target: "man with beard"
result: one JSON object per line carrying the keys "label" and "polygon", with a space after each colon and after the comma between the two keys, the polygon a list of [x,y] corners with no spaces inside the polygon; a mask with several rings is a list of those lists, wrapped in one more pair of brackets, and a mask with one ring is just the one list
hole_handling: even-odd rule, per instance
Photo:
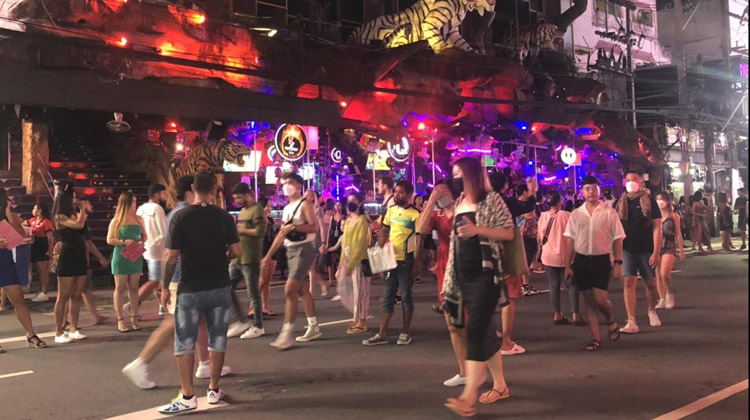
{"label": "man with beard", "polygon": [[397,345],[407,345],[411,343],[410,326],[413,317],[414,305],[412,293],[413,279],[419,275],[420,264],[415,264],[415,261],[421,261],[421,248],[417,239],[417,232],[416,223],[420,214],[411,204],[410,198],[413,193],[413,187],[411,183],[402,180],[397,183],[394,191],[393,200],[395,205],[389,208],[383,220],[383,228],[377,242],[381,247],[389,240],[393,245],[397,264],[396,268],[388,272],[385,278],[382,300],[382,312],[379,332],[369,339],[363,340],[363,344],[369,346],[388,344],[387,332],[390,321],[393,317],[396,292],[400,291],[402,299],[403,319],[403,327],[397,341]]}
{"label": "man with beard", "polygon": [[[163,279],[164,273],[163,261],[166,249],[164,244],[167,236],[166,223],[166,216],[163,205],[166,201],[166,186],[159,184],[152,184],[148,190],[149,201],[139,207],[136,214],[143,219],[147,239],[145,245],[145,252],[143,256],[148,268],[148,281],[139,288],[139,301],[142,301],[159,286]],[[168,312],[160,303],[159,308],[159,315],[163,316]],[[130,312],[130,302],[124,305],[126,311]]]}

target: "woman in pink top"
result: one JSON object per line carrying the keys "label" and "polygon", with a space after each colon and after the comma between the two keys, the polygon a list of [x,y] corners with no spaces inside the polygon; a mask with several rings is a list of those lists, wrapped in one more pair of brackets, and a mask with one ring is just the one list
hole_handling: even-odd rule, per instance
{"label": "woman in pink top", "polygon": [[550,210],[541,214],[538,225],[538,242],[542,251],[541,260],[544,265],[549,284],[551,306],[554,313],[553,321],[555,325],[568,325],[572,322],[564,316],[561,310],[560,297],[561,284],[565,283],[567,288],[570,301],[574,326],[585,326],[586,322],[581,319],[579,308],[579,293],[578,288],[571,278],[564,278],[566,248],[566,241],[562,238],[571,214],[561,209],[563,204],[561,195],[555,191],[547,192],[546,197]]}

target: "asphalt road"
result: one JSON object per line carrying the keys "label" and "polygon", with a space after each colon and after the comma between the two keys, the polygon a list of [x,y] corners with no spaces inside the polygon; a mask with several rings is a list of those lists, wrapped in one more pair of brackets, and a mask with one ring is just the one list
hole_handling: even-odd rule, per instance
{"label": "asphalt road", "polygon": [[[497,404],[478,407],[479,419],[654,419],[748,378],[748,254],[705,256],[690,255],[674,275],[677,309],[660,312],[664,326],[660,328],[648,328],[643,287],[639,287],[639,322],[642,332],[613,344],[605,340],[601,351],[593,354],[581,350],[589,337],[585,328],[552,325],[547,294],[524,298],[518,306],[515,340],[528,349],[528,354],[503,358],[512,397]],[[186,415],[208,419],[354,419],[359,420],[410,419],[440,420],[458,418],[442,406],[445,398],[458,395],[461,390],[443,387],[442,382],[457,372],[443,319],[429,309],[437,294],[434,279],[426,279],[414,286],[417,302],[413,331],[414,344],[404,347],[392,345],[367,348],[359,342],[370,334],[346,336],[346,323],[324,326],[324,338],[281,353],[268,345],[282,326],[279,318],[265,322],[269,335],[249,341],[230,339],[227,362],[235,372],[222,380],[229,405]],[[0,342],[8,352],[0,356],[0,419],[102,419],[147,410],[166,403],[179,392],[173,358],[166,352],[152,366],[151,378],[160,386],[151,391],[138,390],[120,374],[120,369],[137,355],[158,320],[153,300],[145,304],[143,331],[119,334],[113,323],[92,327],[90,315],[82,313],[82,328],[90,340],[46,349],[26,349],[24,341],[7,341],[24,333],[10,311],[0,313]],[[748,419],[748,393],[746,389],[687,418],[694,419]],[[341,321],[351,317],[338,302],[317,300],[320,323]],[[33,317],[38,333],[52,332],[51,303],[33,305]],[[619,321],[625,320],[621,285],[615,281],[610,291]],[[104,312],[113,320],[110,291],[98,291]],[[282,288],[272,289],[272,310],[282,311]],[[379,315],[380,284],[373,284],[372,312]],[[546,283],[544,275],[535,275],[532,281],[540,290]],[[399,332],[399,312],[392,323],[392,338]],[[196,388],[202,396],[208,381],[196,380]],[[155,409],[136,417],[145,419],[158,418]],[[32,374],[2,378],[7,374],[32,370]],[[300,332],[305,319],[302,315],[297,323]],[[370,320],[370,329],[376,328],[377,321]]]}

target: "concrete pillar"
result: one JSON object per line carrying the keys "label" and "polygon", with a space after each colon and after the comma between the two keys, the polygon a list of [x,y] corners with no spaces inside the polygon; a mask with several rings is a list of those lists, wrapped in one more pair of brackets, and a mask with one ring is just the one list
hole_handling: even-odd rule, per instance
{"label": "concrete pillar", "polygon": [[23,185],[26,189],[27,194],[45,194],[49,191],[47,187],[45,179],[39,171],[46,174],[49,163],[49,145],[48,140],[49,132],[49,128],[46,123],[29,120],[22,121],[22,146],[23,150],[22,173],[22,181]]}

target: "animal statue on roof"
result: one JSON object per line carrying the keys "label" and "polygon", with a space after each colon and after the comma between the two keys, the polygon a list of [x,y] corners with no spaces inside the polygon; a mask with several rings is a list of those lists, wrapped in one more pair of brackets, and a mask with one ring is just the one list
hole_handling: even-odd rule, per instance
{"label": "animal statue on roof", "polygon": [[507,45],[513,45],[517,43],[519,49],[519,59],[522,64],[529,58],[535,58],[541,50],[562,50],[563,38],[571,24],[586,11],[588,2],[587,0],[575,0],[572,6],[567,10],[554,19],[539,18],[535,24],[531,24],[520,28],[517,42],[515,31],[509,35]]}
{"label": "animal statue on roof", "polygon": [[365,45],[369,45],[373,42],[382,42],[386,48],[393,48],[426,40],[436,54],[447,49],[454,48],[465,51],[478,52],[462,36],[459,29],[468,12],[475,11],[481,15],[494,12],[495,0],[420,0],[400,13],[379,17],[357,28],[350,37],[349,42]]}
{"label": "animal statue on roof", "polygon": [[[222,189],[223,183],[223,167],[224,161],[240,166],[245,165],[245,157],[251,154],[251,149],[246,145],[240,142],[232,141],[223,138],[217,141],[213,140],[207,141],[197,146],[190,148],[188,155],[181,161],[175,170],[173,179],[177,181],[183,176],[193,174],[200,172],[209,172],[216,174],[219,190],[218,205],[224,209],[224,198]],[[171,191],[176,191],[173,187]]]}

